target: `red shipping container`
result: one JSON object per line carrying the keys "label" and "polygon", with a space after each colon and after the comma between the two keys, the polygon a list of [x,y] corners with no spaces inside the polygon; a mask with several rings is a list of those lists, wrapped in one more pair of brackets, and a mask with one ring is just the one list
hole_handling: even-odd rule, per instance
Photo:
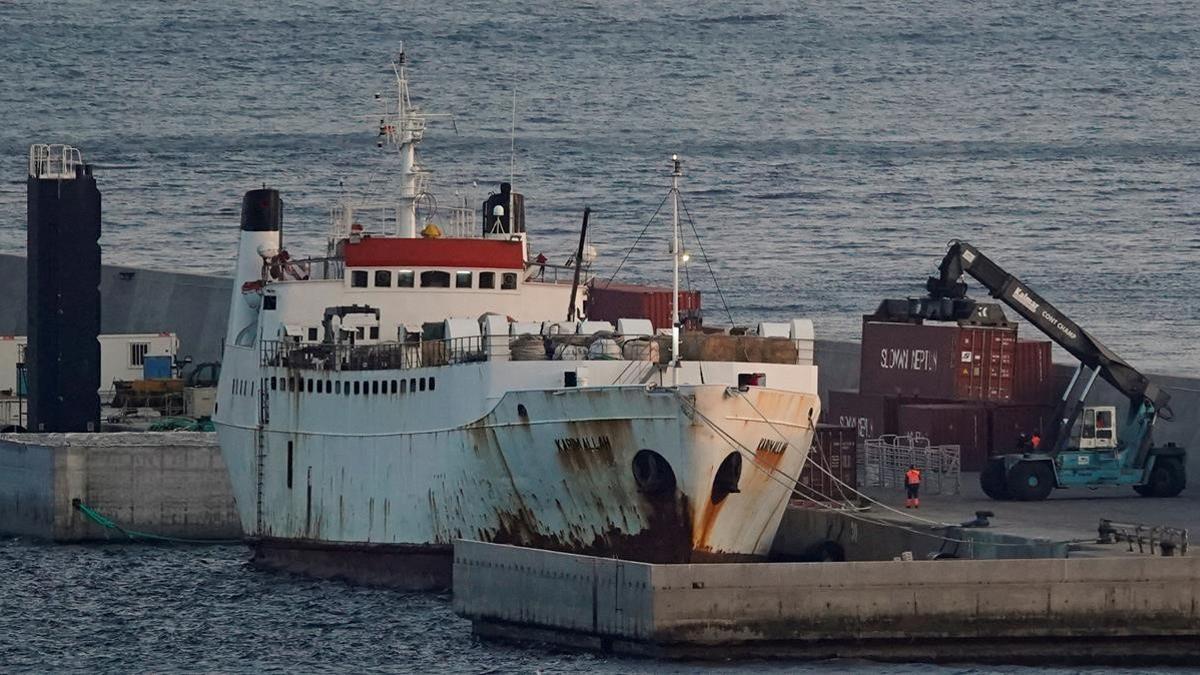
{"label": "red shipping container", "polygon": [[1017,340],[1015,326],[1006,328],[948,325],[925,325],[863,321],[860,392],[872,394],[958,401],[986,401],[1009,402],[1013,397],[1014,358]]}
{"label": "red shipping container", "polygon": [[857,488],[857,427],[818,424],[808,458],[800,474],[795,491],[795,497],[815,501],[843,501],[854,498],[851,488]]}
{"label": "red shipping container", "polygon": [[1014,363],[1013,402],[1049,404],[1055,403],[1059,395],[1055,386],[1051,342],[1042,340],[1018,340],[1016,346],[1016,355]]}
{"label": "red shipping container", "polygon": [[899,434],[919,434],[928,439],[931,445],[956,445],[960,447],[961,471],[977,471],[983,468],[989,455],[989,411],[987,406],[968,404],[953,403],[949,404],[904,404],[899,406],[897,412],[897,429]]}
{"label": "red shipping container", "polygon": [[[619,318],[650,319],[655,330],[671,328],[672,322],[672,289],[668,287],[657,287],[614,283],[609,285],[601,281],[590,285],[584,311],[589,320],[609,321],[615,325]],[[700,317],[701,295],[699,291],[681,291],[679,295],[679,312],[686,319],[689,315]]]}
{"label": "red shipping container", "polygon": [[1051,441],[1052,432],[1056,425],[1055,412],[1057,407],[1048,405],[1013,405],[1011,406],[997,406],[991,410],[991,431],[990,454],[996,455],[1017,452],[1017,440],[1021,434],[1039,434],[1047,445]]}
{"label": "red shipping container", "polygon": [[823,406],[823,417],[829,425],[856,427],[859,438],[874,438],[891,433],[895,433],[897,398],[861,393],[854,391],[836,391],[830,391]]}

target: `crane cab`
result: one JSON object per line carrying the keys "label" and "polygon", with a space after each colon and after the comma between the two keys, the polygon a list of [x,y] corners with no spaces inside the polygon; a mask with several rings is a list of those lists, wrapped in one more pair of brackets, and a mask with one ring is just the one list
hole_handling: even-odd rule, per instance
{"label": "crane cab", "polygon": [[1083,409],[1072,435],[1072,447],[1082,450],[1113,449],[1117,447],[1116,406],[1088,406]]}

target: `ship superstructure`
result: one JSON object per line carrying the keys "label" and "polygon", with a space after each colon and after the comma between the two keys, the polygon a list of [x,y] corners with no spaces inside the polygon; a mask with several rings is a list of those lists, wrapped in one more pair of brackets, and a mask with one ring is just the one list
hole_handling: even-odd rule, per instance
{"label": "ship superstructure", "polygon": [[[811,364],[811,323],[766,324],[750,336],[698,328],[682,332],[677,305],[669,328],[632,316],[613,324],[582,319],[588,289],[573,275],[547,274],[545,259],[529,260],[523,197],[506,183],[485,201],[478,217],[466,202],[435,217],[416,150],[426,128],[423,113],[409,100],[407,66],[402,54],[394,64],[398,102],[380,119],[380,143],[400,154],[400,185],[392,228],[364,226],[349,200],[335,208],[329,246],[323,257],[298,261],[281,247],[282,203],[274,189],[247,192],[215,420],[244,528],[256,545],[256,559],[271,566],[418,588],[447,585],[452,541],[467,538],[664,562],[743,559],[766,556],[809,447],[819,410],[816,367]],[[677,218],[672,221],[676,269],[682,253]],[[673,182],[683,173],[675,160]]]}

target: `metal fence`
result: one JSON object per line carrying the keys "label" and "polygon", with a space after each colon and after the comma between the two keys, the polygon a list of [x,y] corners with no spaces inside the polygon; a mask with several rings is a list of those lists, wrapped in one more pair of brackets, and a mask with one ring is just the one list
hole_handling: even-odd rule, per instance
{"label": "metal fence", "polygon": [[330,371],[343,370],[354,371],[408,369],[484,361],[489,360],[482,337],[464,337],[451,339],[413,343],[343,344],[305,343],[283,340],[263,341],[261,347],[261,365],[296,369]]}
{"label": "metal fence", "polygon": [[860,484],[866,487],[899,488],[904,487],[904,474],[911,465],[922,471],[921,490],[927,494],[959,494],[961,485],[960,476],[960,445],[931,445],[928,439],[918,434],[905,435],[886,435],[872,439],[866,439],[859,449]]}

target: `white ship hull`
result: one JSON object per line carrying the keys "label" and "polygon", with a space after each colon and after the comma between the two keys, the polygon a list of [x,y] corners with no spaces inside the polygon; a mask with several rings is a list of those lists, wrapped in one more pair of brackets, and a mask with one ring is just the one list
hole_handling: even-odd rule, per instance
{"label": "white ship hull", "polygon": [[[282,391],[278,384],[299,372],[265,367],[259,381],[223,380],[217,426],[245,531],[258,540],[260,562],[319,575],[336,575],[411,587],[443,586],[449,579],[449,547],[455,539],[465,538],[648,561],[679,563],[763,557],[768,553],[792,488],[787,478],[800,474],[820,407],[815,394],[750,386],[745,392],[719,384],[683,384],[676,390],[657,386],[663,370],[651,363],[638,364],[641,383],[571,388],[537,388],[490,392],[493,384],[559,377],[568,362],[466,364],[401,371],[318,373],[318,377],[380,382],[389,393],[392,376],[416,380],[435,378],[434,391],[349,395],[309,393],[307,381],[298,391]],[[672,488],[651,495],[634,477],[634,456],[646,448],[662,455],[675,478]],[[743,459],[736,492],[714,498],[714,483],[722,463],[733,454]],[[606,370],[629,371],[629,362],[586,362],[594,378],[608,381]],[[257,426],[258,382],[267,382],[267,425]],[[404,554],[408,562],[364,562],[362,554]],[[762,365],[813,375],[813,367]],[[747,364],[705,363],[710,371]],[[226,354],[234,363],[250,354]]]}

